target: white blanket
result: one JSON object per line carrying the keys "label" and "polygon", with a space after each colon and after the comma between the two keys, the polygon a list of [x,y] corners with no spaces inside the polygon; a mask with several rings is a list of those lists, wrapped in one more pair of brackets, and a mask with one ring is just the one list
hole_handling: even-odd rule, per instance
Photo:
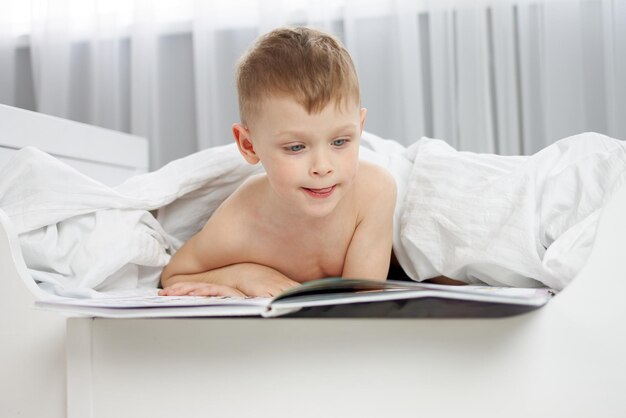
{"label": "white blanket", "polygon": [[[442,141],[425,138],[406,148],[395,142],[364,133],[361,157],[386,167],[394,176],[398,185],[398,198],[394,221],[394,251],[403,268],[415,281],[442,275],[471,283],[512,286],[547,286],[560,289],[575,277],[589,255],[601,207],[626,178],[626,147],[623,142],[591,132],[562,140],[530,157],[507,157],[456,151]],[[37,149],[26,148],[18,152],[0,171],[0,206],[11,219],[18,233],[27,267],[42,289],[58,295],[77,297],[96,297],[102,294],[140,288],[154,288],[158,285],[160,272],[180,245],[198,230],[222,201],[244,180],[262,169],[245,163],[233,144],[199,152],[171,163],[155,172],[137,176],[114,188],[100,184]]]}
{"label": "white blanket", "polygon": [[591,250],[601,210],[611,196],[626,180],[626,143],[595,133],[586,133],[561,140],[534,155],[509,157],[456,151],[441,140],[422,139],[409,148],[406,155],[413,163],[406,194],[403,199],[394,241],[397,258],[410,276],[422,278],[441,275],[472,283],[486,283],[491,285],[524,287],[545,286],[560,290],[568,284],[582,268]]}
{"label": "white blanket", "polygon": [[224,146],[203,151],[173,162],[155,172],[136,176],[113,189],[86,176],[47,154],[31,146],[20,150],[0,169],[0,207],[10,218],[19,237],[25,261],[33,277],[42,289],[52,294],[74,297],[97,297],[107,293],[117,293],[138,288],[157,288],[161,270],[168,262],[172,253],[195,232],[199,230],[219,204],[242,182],[261,168],[247,165],[233,146]]}

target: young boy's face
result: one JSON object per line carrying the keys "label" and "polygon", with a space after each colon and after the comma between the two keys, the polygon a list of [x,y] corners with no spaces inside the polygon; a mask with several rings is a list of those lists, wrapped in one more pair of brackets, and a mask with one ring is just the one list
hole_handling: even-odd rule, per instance
{"label": "young boy's face", "polygon": [[315,217],[322,217],[331,213],[344,196],[348,194],[357,172],[359,143],[364,123],[366,110],[361,108],[356,104],[349,106],[336,106],[335,102],[331,102],[319,113],[309,114],[306,109],[292,98],[284,97],[270,97],[263,102],[262,110],[247,127],[237,124],[232,127],[240,149],[247,161],[254,164],[261,160],[273,191],[284,206],[295,213]]}

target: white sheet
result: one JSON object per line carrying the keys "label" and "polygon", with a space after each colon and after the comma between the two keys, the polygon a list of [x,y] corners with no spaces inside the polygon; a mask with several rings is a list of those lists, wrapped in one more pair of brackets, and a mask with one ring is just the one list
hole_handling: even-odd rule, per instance
{"label": "white sheet", "polygon": [[[531,157],[511,157],[457,152],[442,141],[425,138],[406,148],[395,142],[364,133],[361,157],[385,166],[396,178],[399,193],[394,225],[394,250],[403,267],[411,277],[417,280],[443,275],[468,282],[521,287],[543,284],[560,290],[575,276],[589,254],[600,209],[626,176],[626,148],[624,143],[598,134],[589,133],[562,140]],[[205,223],[212,212],[244,179],[262,169],[245,163],[233,145],[203,151],[173,162],[155,172],[134,177],[116,188],[105,186],[83,175],[39,150],[28,148],[21,150],[0,170],[0,206],[11,219],[18,233],[27,266],[42,288],[51,293],[75,297],[96,297],[101,294],[157,286],[161,269],[175,250]]]}

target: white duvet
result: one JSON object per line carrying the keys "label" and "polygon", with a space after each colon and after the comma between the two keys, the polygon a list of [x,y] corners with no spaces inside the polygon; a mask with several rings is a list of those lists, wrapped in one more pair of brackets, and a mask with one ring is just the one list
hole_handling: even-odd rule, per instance
{"label": "white duvet", "polygon": [[[406,148],[395,142],[364,133],[361,157],[386,167],[395,177],[398,187],[398,198],[394,222],[394,251],[404,270],[416,281],[442,275],[467,282],[506,286],[547,286],[560,290],[577,275],[590,252],[600,211],[615,190],[624,183],[626,176],[626,144],[594,132],[563,139],[530,157],[509,157],[455,151],[443,141],[425,138]],[[0,171],[0,206],[11,219],[18,234],[26,263],[33,277],[42,289],[53,294],[75,297],[96,297],[103,294],[158,286],[160,272],[180,245],[202,227],[212,212],[241,182],[262,168],[246,164],[233,144],[199,152],[171,163],[157,171],[134,177],[113,189],[83,175],[52,157],[34,148],[21,149]]]}

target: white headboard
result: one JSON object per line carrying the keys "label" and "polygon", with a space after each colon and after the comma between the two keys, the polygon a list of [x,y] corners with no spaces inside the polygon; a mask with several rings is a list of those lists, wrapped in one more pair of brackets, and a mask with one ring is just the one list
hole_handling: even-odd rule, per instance
{"label": "white headboard", "polygon": [[145,138],[63,119],[0,104],[0,166],[9,158],[12,153],[25,146],[34,146],[53,155],[87,175],[108,185],[116,185],[133,175],[148,171],[148,143]]}

